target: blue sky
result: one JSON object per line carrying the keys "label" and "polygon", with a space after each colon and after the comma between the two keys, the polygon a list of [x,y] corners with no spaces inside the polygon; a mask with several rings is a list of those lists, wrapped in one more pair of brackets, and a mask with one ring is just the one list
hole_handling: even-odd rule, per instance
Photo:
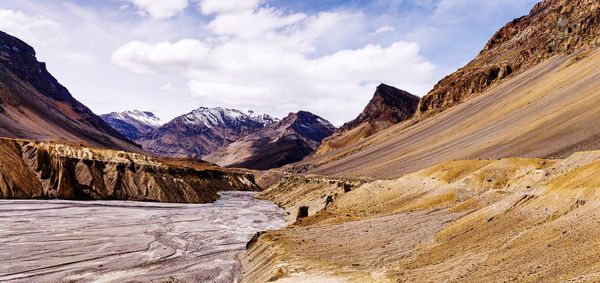
{"label": "blue sky", "polygon": [[63,1],[52,0],[5,0],[0,2],[0,29],[21,38],[36,48],[39,59],[48,63],[48,68],[76,97],[98,114],[135,109],[153,111],[165,121],[201,106],[221,106],[267,113],[281,117],[292,111],[307,110],[320,115],[338,125],[355,117],[366,104],[378,83],[387,83],[421,96],[427,93],[438,80],[473,59],[494,32],[512,19],[526,14],[537,1],[533,0],[375,0],[368,1],[312,0],[117,0],[102,1],[82,0]]}

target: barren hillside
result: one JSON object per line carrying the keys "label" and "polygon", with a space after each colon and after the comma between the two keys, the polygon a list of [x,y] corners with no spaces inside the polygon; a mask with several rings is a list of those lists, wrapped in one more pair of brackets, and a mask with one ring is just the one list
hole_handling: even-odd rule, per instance
{"label": "barren hillside", "polygon": [[333,282],[502,282],[510,281],[533,282],[598,281],[600,272],[600,240],[596,236],[600,231],[598,176],[600,152],[578,152],[563,160],[516,158],[497,160],[477,160],[449,161],[397,179],[366,182],[336,180],[320,177],[289,176],[278,185],[262,193],[262,197],[276,202],[287,210],[290,221],[295,221],[304,208],[308,216],[286,228],[261,234],[249,247],[242,257],[244,282],[300,282],[329,280]]}
{"label": "barren hillside", "polygon": [[597,106],[600,101],[600,50],[586,50],[570,56],[556,56],[526,72],[493,88],[481,95],[433,117],[420,122],[408,121],[380,133],[353,147],[316,158],[296,165],[295,170],[325,175],[351,176],[356,175],[390,178],[431,166],[444,160],[513,157],[565,157],[576,151],[600,149],[600,128],[597,122],[600,118]]}

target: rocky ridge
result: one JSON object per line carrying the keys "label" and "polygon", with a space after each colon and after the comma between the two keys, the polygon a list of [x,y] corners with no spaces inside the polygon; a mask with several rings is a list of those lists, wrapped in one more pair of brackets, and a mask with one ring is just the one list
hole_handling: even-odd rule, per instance
{"label": "rocky ridge", "polygon": [[37,61],[35,50],[25,42],[0,31],[0,136],[59,142],[74,142],[96,147],[124,149],[132,151],[141,151],[138,147],[107,124],[89,109],[74,98],[65,87],[60,84],[47,70],[45,63]]}
{"label": "rocky ridge", "polygon": [[278,120],[267,115],[257,115],[252,112],[246,113],[234,109],[201,107],[187,114],[178,117],[136,140],[145,149],[158,155],[176,157],[198,158],[211,153],[223,146],[235,141],[244,136],[261,129],[268,125]]}
{"label": "rocky ridge", "polygon": [[497,32],[489,41],[484,48],[474,60],[456,72],[444,78],[425,96],[420,101],[417,115],[421,117],[429,116],[463,102],[512,76],[517,73],[521,73],[542,62],[556,55],[568,55],[583,50],[600,46],[600,2],[593,0],[545,0],[534,6],[529,15],[513,20]]}
{"label": "rocky ridge", "polygon": [[345,124],[334,132],[331,136],[325,139],[317,151],[317,154],[321,154],[354,144],[359,141],[364,139],[392,126],[411,118],[416,111],[420,98],[407,92],[381,83],[377,88],[371,100],[365,108],[357,118]]}

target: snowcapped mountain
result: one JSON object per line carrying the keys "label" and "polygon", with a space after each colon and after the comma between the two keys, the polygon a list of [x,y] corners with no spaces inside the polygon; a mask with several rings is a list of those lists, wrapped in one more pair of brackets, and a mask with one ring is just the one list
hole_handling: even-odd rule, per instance
{"label": "snowcapped mountain", "polygon": [[280,121],[271,124],[228,145],[224,146],[215,152],[203,158],[209,161],[214,162],[222,166],[250,168],[253,169],[267,169],[279,167],[287,164],[299,161],[311,154],[318,148],[322,140],[330,135],[335,131],[335,127],[331,123],[320,117],[309,112],[301,111],[296,113],[290,113],[287,117]]}
{"label": "snowcapped mountain", "polygon": [[108,114],[100,115],[100,117],[112,127],[131,140],[135,141],[145,135],[159,128],[161,125],[160,119],[154,114],[152,112],[133,110],[134,111],[114,112]]}
{"label": "snowcapped mountain", "polygon": [[229,109],[220,107],[212,108],[202,107],[176,118],[137,140],[145,149],[159,155],[179,157],[186,157],[197,158],[213,152],[219,148],[263,128],[268,125],[280,121],[266,114],[255,114],[252,110],[246,113],[235,109]]}
{"label": "snowcapped mountain", "polygon": [[220,108],[222,107],[210,108],[202,107],[182,116],[186,123],[199,125],[201,124],[209,128],[228,126],[235,126],[250,122],[250,121],[255,122],[264,126],[279,121],[266,114],[255,114],[252,110],[247,113],[234,109]]}

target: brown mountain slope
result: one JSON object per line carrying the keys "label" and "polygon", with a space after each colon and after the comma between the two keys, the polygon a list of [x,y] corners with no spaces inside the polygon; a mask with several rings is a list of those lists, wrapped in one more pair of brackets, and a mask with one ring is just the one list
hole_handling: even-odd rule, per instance
{"label": "brown mountain slope", "polygon": [[302,111],[295,113],[291,113],[285,118],[278,122],[273,123],[258,131],[246,136],[235,142],[223,147],[214,153],[204,157],[206,160],[214,162],[222,166],[247,168],[264,170],[265,169],[276,168],[291,163],[299,161],[303,159],[314,152],[324,138],[332,134],[335,128],[331,123],[318,116],[306,111]]}
{"label": "brown mountain slope", "polygon": [[334,134],[323,141],[316,154],[319,155],[354,144],[359,141],[392,126],[410,118],[415,112],[420,98],[405,91],[383,84],[377,87],[373,97],[360,115],[355,119],[345,124],[334,132]]}
{"label": "brown mountain slope", "polygon": [[600,1],[594,0],[545,0],[535,6],[529,15],[514,20],[498,31],[487,44],[477,57],[467,65],[440,81],[429,94],[423,97],[419,105],[419,115],[426,116],[436,113],[467,100],[475,95],[483,92],[499,82],[503,81],[514,73],[520,73],[555,55],[566,55],[584,48],[600,46]]}
{"label": "brown mountain slope", "polygon": [[[563,157],[578,150],[588,150],[600,148],[599,136],[600,130],[596,121],[600,117],[594,109],[596,101],[600,96],[599,63],[598,46],[600,42],[599,20],[600,14],[600,2],[585,0],[547,0],[535,6],[530,15],[512,22],[498,32],[476,59],[460,70],[442,80],[429,95],[421,99],[419,109],[414,118],[382,132],[354,146],[321,156],[294,166],[293,171],[340,175],[364,175],[382,177],[396,177],[408,172],[412,172],[448,159],[519,157]],[[499,62],[508,63],[510,68],[498,67]],[[476,96],[470,94],[484,91]]]}
{"label": "brown mountain slope", "polygon": [[34,49],[20,40],[0,31],[0,136],[70,143],[78,143],[98,147],[124,149],[139,151],[138,147],[109,126],[85,106],[73,98],[66,88],[59,84],[55,78],[46,70],[45,64],[37,61]]}
{"label": "brown mountain slope", "polygon": [[328,175],[394,177],[424,168],[445,160],[511,157],[563,157],[576,151],[600,148],[600,113],[598,109],[600,98],[600,50],[593,50],[566,57],[557,56],[515,77],[477,97],[433,117],[415,124],[409,121],[390,128],[352,147],[311,159],[295,165],[292,170]]}
{"label": "brown mountain slope", "polygon": [[283,282],[365,282],[600,282],[600,239],[596,236],[600,231],[600,189],[600,151],[576,153],[563,160],[528,159],[476,160],[449,161],[394,180],[380,180],[361,185],[354,183],[344,189],[345,182],[315,177],[289,177],[280,184],[258,195],[282,205],[291,216],[298,215],[299,207],[306,206],[310,216],[286,228],[261,234],[240,257],[243,268],[242,282],[264,282],[279,279]]}

